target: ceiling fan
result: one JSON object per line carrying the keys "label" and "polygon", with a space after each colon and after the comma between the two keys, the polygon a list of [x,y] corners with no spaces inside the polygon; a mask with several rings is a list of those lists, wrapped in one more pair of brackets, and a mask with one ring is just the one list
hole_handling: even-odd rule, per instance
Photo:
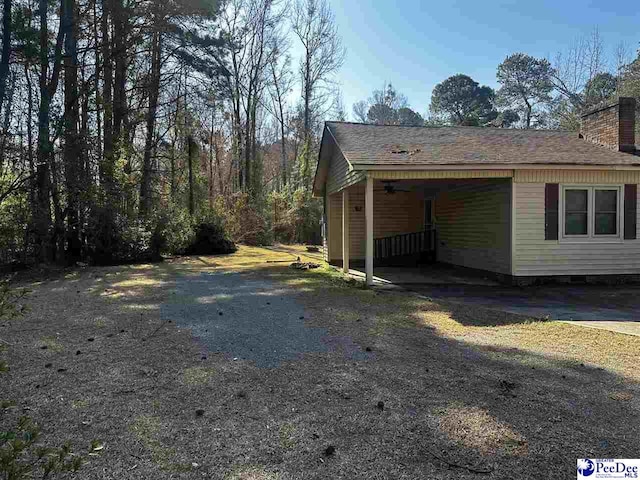
{"label": "ceiling fan", "polygon": [[382,180],[384,191],[387,194],[393,194],[397,192],[410,192],[410,190],[405,190],[396,188],[393,184],[397,182],[397,180]]}

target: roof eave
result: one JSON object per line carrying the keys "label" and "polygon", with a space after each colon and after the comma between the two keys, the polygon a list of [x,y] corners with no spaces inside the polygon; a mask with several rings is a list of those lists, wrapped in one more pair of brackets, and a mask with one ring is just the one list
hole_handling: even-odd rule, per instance
{"label": "roof eave", "polygon": [[551,169],[555,170],[559,169],[570,170],[574,169],[585,170],[640,170],[640,163],[634,164],[567,164],[545,163],[523,164],[497,163],[461,164],[391,164],[387,163],[383,164],[376,164],[356,163],[352,165],[354,170],[358,171],[377,170],[394,170],[413,171],[436,170],[502,170],[507,169],[522,170]]}
{"label": "roof eave", "polygon": [[318,173],[320,172],[321,164],[323,158],[323,154],[325,147],[325,137],[328,127],[326,121],[325,124],[320,144],[320,148],[318,154],[318,161],[316,166],[316,170],[314,176],[314,180],[312,189],[312,193],[313,197],[324,197],[324,188],[321,188],[318,184]]}

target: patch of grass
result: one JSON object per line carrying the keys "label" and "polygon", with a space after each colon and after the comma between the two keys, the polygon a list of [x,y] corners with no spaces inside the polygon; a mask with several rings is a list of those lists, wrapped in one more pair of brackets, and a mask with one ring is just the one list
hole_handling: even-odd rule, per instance
{"label": "patch of grass", "polygon": [[616,401],[625,402],[629,401],[633,399],[633,394],[629,392],[625,391],[615,391],[609,393],[609,398]]}
{"label": "patch of grass", "polygon": [[268,472],[264,467],[252,465],[254,466],[242,466],[234,468],[231,472],[224,476],[225,480],[278,480],[281,478],[278,473]]}
{"label": "patch of grass", "polygon": [[89,401],[85,399],[76,399],[71,402],[71,407],[74,409],[80,409],[89,407]]}
{"label": "patch of grass", "polygon": [[135,277],[112,284],[112,288],[135,288],[142,287],[159,286],[162,284],[161,280],[141,275],[136,275]]}
{"label": "patch of grass", "polygon": [[412,328],[416,326],[416,319],[404,312],[390,313],[386,312],[375,316],[375,326],[368,332],[372,335],[380,336],[384,334],[387,330],[395,328]]}
{"label": "patch of grass", "polygon": [[439,431],[450,441],[459,445],[473,449],[484,455],[493,455],[497,454],[521,456],[527,454],[527,443],[524,437],[506,424],[497,420],[484,410],[477,407],[470,407],[459,404],[453,404],[443,410],[436,412]]}
{"label": "patch of grass", "polygon": [[156,464],[163,470],[175,472],[188,472],[193,470],[193,465],[174,462],[176,455],[176,448],[164,446],[159,439],[162,425],[159,417],[151,415],[141,415],[136,417],[130,428],[133,433],[145,446],[150,452],[152,461]]}
{"label": "patch of grass", "polygon": [[182,379],[185,384],[190,385],[202,385],[207,383],[215,376],[216,372],[214,369],[209,367],[196,366],[194,367],[190,367],[183,370]]}
{"label": "patch of grass", "polygon": [[345,308],[337,308],[329,307],[327,310],[328,315],[333,316],[337,320],[341,322],[352,322],[357,321],[360,317],[357,311],[344,309]]}
{"label": "patch of grass", "polygon": [[286,423],[280,426],[279,433],[280,444],[282,448],[287,449],[291,449],[295,447],[296,443],[295,437],[296,431],[296,427],[291,423]]}
{"label": "patch of grass", "polygon": [[640,372],[638,368],[637,338],[631,336],[570,325],[559,322],[535,322],[494,328],[492,332],[475,333],[479,341],[485,343],[489,340],[487,334],[494,338],[490,341],[496,346],[511,346],[569,361],[578,366],[586,364],[597,365],[636,378],[640,378]]}
{"label": "patch of grass", "polygon": [[46,347],[46,351],[57,353],[63,352],[65,349],[64,347],[56,337],[50,336],[42,337],[39,341],[39,347]]}
{"label": "patch of grass", "polygon": [[[559,359],[579,367],[586,365],[599,366],[635,379],[640,379],[640,372],[638,368],[637,337],[602,330],[590,329],[557,321],[537,320],[486,309],[471,305],[434,302],[416,297],[392,293],[387,295],[396,299],[372,298],[367,302],[376,302],[377,306],[388,306],[376,312],[376,326],[370,333],[380,335],[388,328],[405,328],[413,325],[432,328],[440,335],[479,346],[495,358],[503,361],[516,362],[522,357],[522,363],[547,367]],[[536,353],[539,359],[534,361],[529,353]]]}

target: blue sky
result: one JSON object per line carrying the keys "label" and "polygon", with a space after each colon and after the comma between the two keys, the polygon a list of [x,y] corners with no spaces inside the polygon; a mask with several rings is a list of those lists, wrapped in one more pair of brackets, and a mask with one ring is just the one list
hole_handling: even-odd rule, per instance
{"label": "blue sky", "polygon": [[560,0],[501,1],[483,0],[438,0],[434,1],[396,0],[359,1],[355,0],[329,0],[335,14],[341,36],[347,49],[347,58],[337,78],[341,85],[345,108],[352,119],[352,103],[370,96],[372,90],[381,88],[386,80],[407,96],[411,107],[423,114],[427,112],[433,86],[451,75],[464,72],[480,83],[497,87],[495,77],[496,67],[508,54],[520,51],[539,57],[553,58],[558,51],[565,49],[580,36],[588,35],[597,27],[605,44],[605,53],[613,58],[614,48],[623,41],[634,56],[640,41],[640,5],[637,0],[604,0],[588,2]]}

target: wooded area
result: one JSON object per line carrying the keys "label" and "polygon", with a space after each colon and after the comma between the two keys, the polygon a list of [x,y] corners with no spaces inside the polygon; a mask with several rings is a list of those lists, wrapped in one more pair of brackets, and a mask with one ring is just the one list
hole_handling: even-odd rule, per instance
{"label": "wooded area", "polygon": [[[55,2],[24,0],[4,0],[0,89],[2,128],[0,136],[0,262],[113,263],[157,257],[161,253],[185,253],[199,235],[255,243],[319,240],[321,206],[309,194],[322,121],[335,108],[336,91],[332,77],[343,61],[344,53],[331,11],[324,0],[299,0],[293,4],[269,0],[190,1],[104,0],[62,0]],[[295,60],[290,53],[293,40],[303,55]]]}
{"label": "wooded area", "polygon": [[[165,254],[230,250],[229,240],[254,244],[320,241],[321,203],[310,195],[323,121],[347,120],[336,76],[345,59],[345,51],[328,0],[73,0],[2,0],[2,53],[0,61],[0,264],[72,263],[79,262],[106,264],[158,258]],[[434,87],[429,118],[411,109],[408,100],[390,84],[353,106],[354,120],[371,123],[420,126],[449,124],[503,127],[576,129],[580,110],[617,94],[640,96],[640,59],[631,60],[621,47],[610,62],[597,33],[557,56],[554,63],[519,53],[510,56],[497,68],[498,91],[458,73]]]}

